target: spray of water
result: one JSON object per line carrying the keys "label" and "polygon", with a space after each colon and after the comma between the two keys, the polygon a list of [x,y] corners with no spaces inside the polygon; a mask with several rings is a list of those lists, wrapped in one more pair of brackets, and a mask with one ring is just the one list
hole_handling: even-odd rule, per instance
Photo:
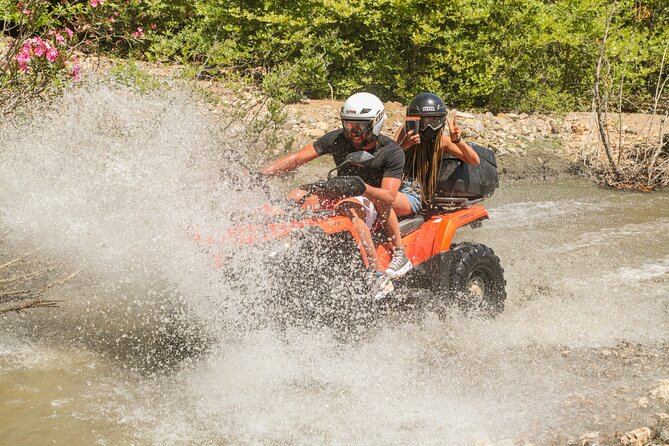
{"label": "spray of water", "polygon": [[[507,273],[509,296],[506,312],[493,321],[464,318],[455,312],[443,321],[429,313],[408,321],[392,315],[379,318],[353,338],[342,336],[341,326],[327,324],[272,325],[277,307],[271,304],[284,277],[300,273],[265,261],[276,245],[241,251],[217,238],[268,198],[244,179],[236,160],[248,161],[238,127],[216,125],[207,109],[182,87],[141,96],[105,83],[71,91],[53,106],[22,122],[4,122],[0,128],[0,180],[1,224],[14,246],[41,246],[45,255],[70,262],[70,268],[83,271],[75,282],[57,291],[68,298],[59,311],[30,314],[28,323],[9,323],[10,330],[21,336],[52,339],[59,347],[75,342],[79,350],[101,353],[106,371],[93,406],[78,410],[119,422],[135,440],[156,444],[378,444],[466,444],[511,438],[548,439],[559,433],[612,428],[609,421],[619,407],[630,404],[639,394],[609,394],[632,373],[642,374],[642,387],[669,370],[665,361],[650,358],[620,367],[602,360],[598,348],[616,349],[620,342],[643,343],[652,349],[667,340],[666,292],[666,253],[597,256],[592,245],[608,253],[626,242],[627,233],[667,246],[666,217],[644,222],[629,221],[616,228],[597,230],[596,218],[587,229],[568,226],[569,237],[563,231],[566,221],[585,212],[606,213],[621,209],[616,199],[606,205],[590,198],[519,197],[492,206],[492,221],[481,238],[499,253]],[[359,295],[359,289],[341,286],[332,296]],[[212,256],[220,253],[227,268],[212,268]],[[323,264],[323,277],[343,274]],[[303,260],[314,265],[323,260],[314,254]],[[23,355],[7,340],[4,349]],[[304,301],[319,304],[306,290]],[[125,373],[109,373],[123,366],[132,369]],[[658,372],[649,374],[645,365],[653,365]]]}

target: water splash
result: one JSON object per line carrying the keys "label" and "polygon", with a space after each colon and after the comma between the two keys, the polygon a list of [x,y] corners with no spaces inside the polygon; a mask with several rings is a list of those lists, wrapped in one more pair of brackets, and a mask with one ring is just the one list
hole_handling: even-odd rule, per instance
{"label": "water splash", "polygon": [[[51,108],[26,122],[0,125],[0,194],[2,226],[15,244],[42,245],[47,255],[70,261],[73,269],[83,270],[78,282],[58,291],[69,298],[58,311],[27,314],[22,320],[4,319],[6,335],[50,340],[48,376],[66,366],[73,376],[99,376],[93,388],[73,378],[70,393],[88,395],[80,405],[65,394],[50,399],[73,402],[49,408],[61,414],[82,413],[87,420],[106,420],[123,432],[112,429],[99,440],[120,444],[119,438],[152,444],[295,443],[473,444],[478,441],[526,438],[546,440],[563,431],[613,430],[610,419],[636,403],[640,393],[616,391],[634,375],[641,388],[669,369],[661,356],[667,318],[662,306],[663,284],[611,282],[611,275],[638,274],[657,262],[664,269],[667,237],[654,231],[666,224],[666,199],[654,223],[629,217],[609,223],[621,229],[597,230],[603,218],[626,216],[639,200],[612,198],[602,203],[602,193],[546,190],[532,185],[529,197],[502,190],[494,197],[492,219],[478,235],[497,251],[507,272],[510,293],[507,311],[494,321],[467,319],[456,313],[441,321],[429,312],[408,322],[388,316],[353,340],[328,327],[275,329],[263,322],[266,294],[273,289],[274,273],[253,251],[233,252],[227,261],[236,269],[231,277],[212,267],[212,249],[192,240],[193,233],[222,235],[250,209],[265,202],[266,195],[235,175],[235,160],[244,156],[242,133],[211,121],[209,110],[181,88],[140,96],[105,83],[71,91]],[[620,342],[644,343],[636,361],[616,365],[598,353],[602,346],[621,356],[628,354]],[[631,250],[624,257],[616,250],[632,236],[661,245],[653,251]],[[42,347],[17,349],[9,342],[0,349],[2,356],[40,354]],[[74,352],[92,350],[93,358],[77,361],[57,350],[74,342]],[[9,371],[34,367],[28,360],[2,362]],[[106,370],[100,376],[88,370],[91,363]],[[633,324],[650,323],[628,330],[629,313]],[[654,208],[643,202],[644,213]],[[221,178],[221,167],[231,175]]]}

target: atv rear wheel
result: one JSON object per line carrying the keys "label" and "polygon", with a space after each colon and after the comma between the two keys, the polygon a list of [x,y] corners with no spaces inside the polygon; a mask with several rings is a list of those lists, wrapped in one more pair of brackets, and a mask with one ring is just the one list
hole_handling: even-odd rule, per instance
{"label": "atv rear wheel", "polygon": [[495,254],[492,249],[484,245],[475,243],[463,243],[452,245],[450,250],[442,254],[432,288],[434,292],[438,293],[440,299],[439,308],[456,305],[464,312],[468,314],[476,314],[486,317],[493,317],[503,311],[506,297],[504,272],[499,259]]}

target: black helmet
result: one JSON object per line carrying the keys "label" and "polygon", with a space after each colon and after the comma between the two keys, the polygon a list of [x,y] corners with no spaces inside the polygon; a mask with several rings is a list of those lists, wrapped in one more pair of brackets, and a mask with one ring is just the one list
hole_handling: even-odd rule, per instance
{"label": "black helmet", "polygon": [[419,126],[419,133],[421,137],[428,141],[434,141],[439,131],[445,124],[448,111],[443,100],[436,95],[431,93],[421,93],[412,100],[407,109],[407,116],[416,116],[421,118]]}
{"label": "black helmet", "polygon": [[448,111],[443,100],[436,95],[431,93],[423,93],[416,96],[411,102],[407,109],[407,116],[439,116],[444,117],[447,115]]}

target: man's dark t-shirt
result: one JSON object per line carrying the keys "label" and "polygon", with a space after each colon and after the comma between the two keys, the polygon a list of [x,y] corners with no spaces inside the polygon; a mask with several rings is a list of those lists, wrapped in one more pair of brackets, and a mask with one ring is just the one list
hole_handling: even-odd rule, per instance
{"label": "man's dark t-shirt", "polygon": [[[374,187],[380,187],[383,178],[391,178],[402,179],[405,161],[404,151],[399,144],[387,136],[379,135],[377,145],[374,149],[367,151],[375,157],[366,167],[360,167],[348,165],[344,166],[338,171],[338,175],[346,175],[359,176],[367,184]],[[336,165],[342,164],[347,154],[358,151],[345,136],[342,128],[326,134],[314,142],[313,146],[319,155],[329,154],[333,156]]]}

